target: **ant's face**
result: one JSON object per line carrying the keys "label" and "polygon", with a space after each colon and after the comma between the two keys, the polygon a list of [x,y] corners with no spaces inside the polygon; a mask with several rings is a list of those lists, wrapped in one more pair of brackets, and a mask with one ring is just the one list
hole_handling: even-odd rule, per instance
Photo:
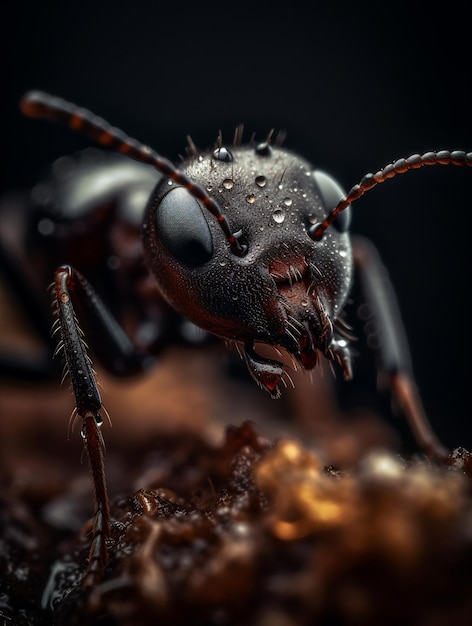
{"label": "ant's face", "polygon": [[235,146],[191,159],[181,168],[189,178],[204,187],[217,202],[230,225],[232,232],[246,252],[241,256],[231,249],[217,220],[184,188],[165,181],[158,186],[149,203],[144,228],[144,243],[148,262],[156,278],[160,290],[172,306],[184,316],[203,328],[227,339],[262,342],[283,347],[298,358],[305,368],[314,367],[317,349],[324,351],[332,338],[333,324],[344,306],[351,282],[352,264],[348,227],[348,211],[326,234],[320,242],[314,242],[307,232],[310,226],[321,221],[344,194],[335,181],[289,151],[267,146],[265,151],[250,147]]}

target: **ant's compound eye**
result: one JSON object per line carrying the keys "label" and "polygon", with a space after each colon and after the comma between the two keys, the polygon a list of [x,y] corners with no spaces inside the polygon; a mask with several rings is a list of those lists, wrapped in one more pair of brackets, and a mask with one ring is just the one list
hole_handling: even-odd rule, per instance
{"label": "ant's compound eye", "polygon": [[157,233],[160,240],[167,250],[182,264],[196,267],[204,264],[212,258],[213,250],[212,236],[200,205],[198,201],[183,187],[174,187],[162,199],[157,209],[156,216]]}
{"label": "ant's compound eye", "polygon": [[[314,170],[313,175],[320,191],[321,197],[327,212],[329,213],[336,207],[340,200],[346,197],[346,194],[340,185],[329,175],[319,170]],[[351,220],[351,208],[349,206],[336,217],[331,224],[341,233],[346,232],[349,228]]]}

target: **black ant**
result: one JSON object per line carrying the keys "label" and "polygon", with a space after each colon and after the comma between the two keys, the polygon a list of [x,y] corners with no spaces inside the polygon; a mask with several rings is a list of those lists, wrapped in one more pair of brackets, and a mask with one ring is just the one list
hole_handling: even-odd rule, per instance
{"label": "black ant", "polygon": [[[365,238],[349,236],[350,205],[370,189],[392,177],[420,167],[441,164],[472,166],[472,153],[443,151],[412,155],[363,178],[347,195],[332,177],[314,168],[300,156],[275,144],[270,134],[264,142],[241,145],[241,128],[236,131],[234,145],[224,146],[220,138],[213,150],[200,153],[190,141],[188,158],[179,167],[83,108],[40,92],[29,92],[20,103],[25,115],[59,121],[88,135],[98,143],[157,170],[158,175],[135,171],[149,195],[142,225],[143,243],[133,260],[141,262],[142,252],[160,294],[170,307],[199,328],[237,345],[255,382],[276,399],[280,394],[280,386],[287,374],[282,362],[258,354],[256,344],[269,344],[287,353],[304,369],[313,370],[321,354],[342,371],[345,379],[352,376],[349,336],[342,316],[351,288],[354,266],[359,271],[361,285],[380,339],[380,366],[387,374],[392,391],[401,404],[420,447],[433,459],[446,459],[448,453],[433,432],[424,413],[411,370],[405,339],[392,287],[386,278],[376,250]],[[106,548],[110,519],[104,467],[104,444],[101,432],[103,406],[76,311],[80,307],[80,319],[87,323],[92,336],[98,335],[103,364],[124,375],[146,367],[145,351],[131,342],[84,276],[71,265],[60,265],[55,273],[54,296],[56,315],[52,333],[60,335],[57,351],[63,353],[76,400],[75,415],[82,419],[82,432],[91,468],[95,491],[94,529],[84,586],[91,586],[101,576],[107,560]],[[154,337],[146,345],[152,355],[159,351],[160,341]],[[143,281],[141,264],[131,264],[137,279]],[[154,297],[147,295],[143,301],[150,308]],[[128,220],[136,234],[139,220]],[[44,221],[43,229],[57,226]],[[81,245],[91,246],[87,236]],[[100,239],[94,240],[99,251]]]}

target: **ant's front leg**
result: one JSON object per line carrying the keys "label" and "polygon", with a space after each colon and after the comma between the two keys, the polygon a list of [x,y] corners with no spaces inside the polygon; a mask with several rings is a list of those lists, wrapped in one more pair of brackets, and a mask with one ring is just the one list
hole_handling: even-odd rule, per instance
{"label": "ant's front leg", "polygon": [[63,353],[66,371],[70,376],[76,403],[73,416],[82,418],[82,434],[93,481],[95,501],[95,511],[93,521],[93,535],[89,555],[89,563],[83,579],[83,586],[88,587],[93,586],[101,577],[107,562],[106,542],[109,535],[110,525],[110,516],[104,465],[105,447],[101,430],[103,406],[91,362],[84,339],[84,334],[79,326],[72,300],[80,305],[81,312],[86,313],[91,327],[98,333],[117,360],[131,371],[137,366],[140,360],[134,351],[132,344],[83,276],[71,267],[66,265],[58,268],[55,275],[54,294],[57,318],[53,327],[53,334],[60,333],[60,340],[55,353]]}
{"label": "ant's front leg", "polygon": [[374,245],[364,237],[356,236],[352,238],[355,266],[368,310],[369,332],[366,328],[367,335],[377,334],[377,348],[380,371],[388,378],[388,384],[402,409],[419,446],[430,458],[443,461],[448,457],[449,452],[438,439],[431,426],[424,410],[412,371],[408,344],[394,290],[386,270]]}

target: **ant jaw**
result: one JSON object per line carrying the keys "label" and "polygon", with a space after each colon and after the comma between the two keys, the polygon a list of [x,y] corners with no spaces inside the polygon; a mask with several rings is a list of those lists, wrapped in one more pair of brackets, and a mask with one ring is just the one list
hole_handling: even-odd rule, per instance
{"label": "ant jaw", "polygon": [[274,400],[280,397],[279,383],[284,373],[283,365],[281,362],[263,357],[256,353],[253,342],[245,342],[243,354],[250,374],[258,385],[269,393]]}
{"label": "ant jaw", "polygon": [[[281,394],[279,384],[281,380],[286,384],[283,379],[284,373],[291,380],[286,371],[284,364],[280,361],[263,356],[257,353],[253,341],[248,341],[244,344],[243,355],[249,372],[259,387],[268,392],[273,399],[278,399]],[[308,333],[300,338],[299,344],[294,344],[292,337],[288,343],[284,346],[279,344],[292,358],[298,361],[305,370],[310,370],[314,368],[318,361],[318,351],[314,344],[312,336]]]}
{"label": "ant jaw", "polygon": [[337,340],[333,338],[325,354],[326,358],[335,362],[341,368],[345,380],[352,380],[352,372],[351,353],[347,341],[343,339]]}
{"label": "ant jaw", "polygon": [[[341,370],[345,380],[350,380],[352,376],[351,354],[348,343],[345,339],[336,339],[332,336],[325,345],[325,348],[315,346],[312,334],[302,335],[296,351],[291,347],[286,346],[285,350],[295,358],[306,371],[314,368],[318,362],[320,349],[325,358],[335,363]],[[243,354],[248,370],[252,377],[259,386],[270,394],[273,399],[278,399],[281,395],[279,384],[281,380],[285,383],[282,378],[286,373],[282,362],[262,356],[256,352],[253,341],[246,341],[243,350]]]}

